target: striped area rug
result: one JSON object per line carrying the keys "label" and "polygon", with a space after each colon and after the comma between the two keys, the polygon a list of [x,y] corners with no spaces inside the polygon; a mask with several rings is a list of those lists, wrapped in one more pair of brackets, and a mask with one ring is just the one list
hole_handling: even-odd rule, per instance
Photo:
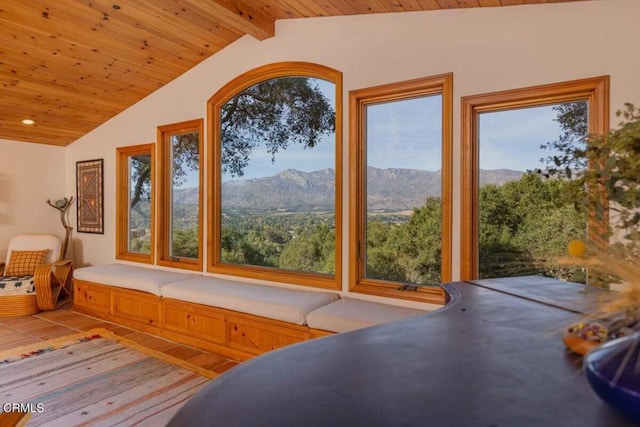
{"label": "striped area rug", "polygon": [[195,393],[217,374],[117,336],[104,329],[95,329],[90,331],[72,335],[11,350],[0,352],[0,400],[3,404],[0,410],[8,412],[7,404],[29,404],[32,414],[27,426],[123,426],[136,425],[157,427],[165,425],[174,413]]}

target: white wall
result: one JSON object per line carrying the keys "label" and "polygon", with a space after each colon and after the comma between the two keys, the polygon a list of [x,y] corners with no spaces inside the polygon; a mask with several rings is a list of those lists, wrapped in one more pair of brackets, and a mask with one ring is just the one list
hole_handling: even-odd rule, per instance
{"label": "white wall", "polygon": [[0,140],[0,210],[0,263],[5,260],[9,240],[17,234],[26,233],[53,233],[64,239],[65,231],[60,220],[59,212],[45,203],[48,198],[53,201],[75,194],[75,189],[65,188],[65,168],[70,166],[65,161],[65,149],[61,147],[5,140]]}
{"label": "white wall", "polygon": [[[74,165],[77,160],[105,158],[105,235],[77,234],[85,262],[96,264],[115,261],[115,147],[156,141],[156,126],[206,116],[206,100],[223,85],[243,72],[268,63],[296,60],[314,62],[340,70],[344,76],[344,119],[345,163],[347,159],[348,124],[348,90],[450,72],[454,75],[454,279],[458,278],[459,218],[459,182],[460,96],[604,75],[611,75],[611,99],[612,113],[626,102],[640,103],[640,59],[634,30],[640,13],[640,0],[603,0],[599,1],[491,8],[477,8],[407,13],[277,21],[275,37],[261,42],[246,36],[71,145],[67,148],[66,179],[67,193],[75,189]],[[344,179],[344,224],[348,226],[348,181]],[[345,270],[343,283],[346,291],[347,274]]]}

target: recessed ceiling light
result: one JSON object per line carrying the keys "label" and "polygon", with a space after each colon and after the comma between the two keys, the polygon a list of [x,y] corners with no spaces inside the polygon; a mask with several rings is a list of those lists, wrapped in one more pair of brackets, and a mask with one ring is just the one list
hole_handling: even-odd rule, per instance
{"label": "recessed ceiling light", "polygon": [[31,125],[35,124],[35,121],[31,119],[26,119],[22,120],[22,123],[26,125]]}

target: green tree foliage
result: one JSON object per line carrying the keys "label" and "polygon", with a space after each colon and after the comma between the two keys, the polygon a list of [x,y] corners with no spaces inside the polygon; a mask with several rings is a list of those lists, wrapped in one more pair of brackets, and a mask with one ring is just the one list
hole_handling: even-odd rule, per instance
{"label": "green tree foliage", "polygon": [[554,120],[560,125],[561,133],[557,140],[542,145],[541,148],[552,152],[548,157],[541,160],[548,165],[551,174],[555,175],[562,174],[571,177],[572,171],[579,170],[584,170],[587,166],[587,161],[585,157],[586,144],[588,135],[588,103],[585,101],[580,101],[554,105],[551,109],[558,114]]}
{"label": "green tree foliage", "polygon": [[397,224],[389,223],[379,220],[369,219],[367,223],[366,277],[376,279],[405,282],[406,276],[404,271],[397,259],[397,234],[395,230],[399,227]]}
{"label": "green tree foliage", "polygon": [[[222,171],[233,176],[243,176],[244,168],[248,165],[252,151],[263,143],[274,160],[278,151],[287,148],[290,143],[302,144],[306,148],[312,148],[317,145],[322,135],[334,133],[335,129],[335,112],[331,104],[311,78],[303,77],[284,77],[261,82],[241,92],[222,107],[221,116]],[[186,182],[187,170],[197,170],[199,159],[199,134],[193,132],[175,136],[173,143],[173,179],[176,186]],[[134,165],[132,172],[132,180],[134,184],[131,206],[132,208],[150,188],[150,158],[147,156]]]}
{"label": "green tree foliage", "polygon": [[[497,277],[527,275],[541,275],[584,283],[584,269],[577,267],[560,267],[549,262],[554,258],[564,254],[568,241],[584,237],[586,225],[585,213],[575,209],[563,196],[570,183],[566,180],[543,177],[535,173],[526,173],[521,179],[501,185],[485,185],[480,190],[480,213],[479,248],[481,277]],[[319,213],[275,214],[251,214],[239,212],[234,214],[227,213],[223,223],[221,241],[223,262],[261,266],[308,272],[333,273],[335,262],[334,216]],[[375,279],[426,284],[441,283],[441,198],[429,197],[422,207],[416,209],[403,222],[400,215],[382,216],[371,215],[367,222],[366,277]],[[196,241],[195,230],[185,230],[184,241]],[[183,241],[181,237],[175,236],[176,241]]]}
{"label": "green tree foliage", "polygon": [[281,250],[281,246],[271,241],[265,236],[261,235],[258,230],[241,231],[235,228],[226,227],[222,229],[221,244],[222,255],[221,257],[223,262],[271,267],[277,267],[277,252]]}
{"label": "green tree foliage", "polygon": [[424,284],[436,284],[441,282],[440,276],[441,264],[441,198],[429,197],[423,207],[416,208],[408,221],[400,224],[392,224],[373,219],[367,220],[366,274],[367,278]]}
{"label": "green tree foliage", "polygon": [[191,171],[198,171],[200,155],[199,148],[200,137],[199,132],[190,132],[172,136],[172,144],[173,174],[172,178],[174,187],[178,187],[186,182],[187,176],[187,172],[185,168]]}
{"label": "green tree foliage", "polygon": [[[187,172],[185,168],[192,171],[197,171],[199,167],[199,133],[192,132],[173,136],[173,152],[172,156],[173,160],[172,170],[173,174],[173,185],[178,186],[186,182],[187,176]],[[132,157],[131,174],[131,181],[134,185],[130,208],[134,208],[141,199],[149,200],[151,196],[150,194],[151,182],[150,178],[151,170],[151,158],[148,154]]]}
{"label": "green tree foliage", "polygon": [[172,256],[182,257],[196,259],[198,258],[198,227],[192,227],[184,229],[173,229],[172,250]]}
{"label": "green tree foliage", "polygon": [[283,249],[278,264],[279,268],[298,271],[325,273],[334,273],[335,267],[335,230],[332,226],[322,223],[313,228],[294,237]]}
{"label": "green tree foliage", "polygon": [[562,125],[563,134],[558,141],[548,144],[546,148],[557,150],[561,153],[549,157],[546,162],[556,168],[551,170],[559,173],[563,172],[572,179],[565,194],[565,199],[570,200],[582,209],[587,208],[597,221],[607,221],[609,213],[614,212],[613,220],[606,223],[601,237],[606,241],[613,231],[623,231],[628,239],[636,240],[639,236],[638,227],[640,223],[640,153],[640,110],[627,102],[624,109],[616,113],[621,119],[617,128],[609,131],[605,135],[595,136],[587,134],[587,113],[577,106],[570,104],[559,113],[557,120]]}
{"label": "green tree foliage", "polygon": [[236,177],[244,176],[244,168],[249,164],[251,152],[263,143],[274,162],[277,151],[286,149],[290,143],[301,144],[306,148],[315,148],[323,134],[332,134],[335,130],[335,112],[331,104],[311,78],[303,77],[282,77],[261,82],[246,89],[234,97],[221,108],[222,171]]}
{"label": "green tree foliage", "polygon": [[[479,199],[480,207],[479,251],[480,277],[497,277],[527,275],[542,275],[568,280],[584,282],[584,269],[573,267],[561,267],[548,263],[553,257],[563,254],[569,240],[584,237],[586,223],[584,213],[575,210],[562,196],[568,182],[556,179],[546,179],[535,173],[527,173],[519,180],[509,182],[501,186],[487,185],[480,189]],[[398,224],[369,219],[367,229],[366,277],[385,280],[426,284],[440,283],[441,253],[441,200],[437,198],[428,198],[424,206],[415,210],[407,222]]]}
{"label": "green tree foliage", "polygon": [[[584,156],[592,167],[576,178],[569,194],[571,199],[587,207],[598,219],[607,218],[609,208],[614,214],[605,235],[615,232],[621,232],[630,241],[640,242],[640,109],[636,109],[632,104],[626,104],[625,110],[616,112],[622,118],[617,128],[602,136],[588,138]],[[582,152],[576,152],[577,157]],[[607,205],[602,201],[607,200]]]}
{"label": "green tree foliage", "polygon": [[150,220],[151,216],[150,209],[149,197],[146,195],[137,201],[135,206],[130,210],[129,225],[129,250],[133,252],[148,254],[150,253],[150,243],[151,237]]}
{"label": "green tree foliage", "polygon": [[[611,202],[612,207],[616,212],[620,227],[628,231],[627,237],[639,241],[638,228],[640,221],[640,160],[640,109],[636,109],[632,104],[626,104],[626,109],[617,113],[622,119],[617,128],[601,138],[591,139],[588,144],[588,156],[598,160],[594,169],[585,175],[587,186],[592,186],[596,183],[603,183],[606,198]],[[591,199],[592,203],[598,200]]]}
{"label": "green tree foliage", "polygon": [[325,273],[332,274],[335,269],[335,226],[332,219],[328,222],[325,217],[309,214],[286,216],[273,215],[246,217],[241,216],[234,221],[234,225],[229,225],[222,228],[221,245],[223,262],[280,268],[297,271]]}
{"label": "green tree foliage", "polygon": [[586,216],[584,210],[575,210],[572,204],[567,202],[563,196],[570,182],[566,180],[545,178],[535,173],[527,173],[519,180],[509,182],[501,186],[485,185],[480,189],[479,198],[480,225],[479,236],[479,263],[480,277],[499,277],[538,274],[573,281],[584,281],[584,273],[582,268],[562,268],[549,263],[553,258],[564,254],[569,241],[573,239],[584,239],[586,230]]}
{"label": "green tree foliage", "polygon": [[137,205],[140,200],[150,200],[151,196],[151,155],[140,155],[131,157],[131,175],[130,182],[133,186],[130,204],[130,208],[132,209]]}

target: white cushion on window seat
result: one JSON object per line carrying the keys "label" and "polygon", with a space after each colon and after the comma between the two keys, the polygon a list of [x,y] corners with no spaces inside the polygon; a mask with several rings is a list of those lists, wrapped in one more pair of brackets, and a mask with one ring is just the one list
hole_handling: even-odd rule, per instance
{"label": "white cushion on window seat", "polygon": [[263,285],[251,284],[208,277],[202,277],[169,284],[162,287],[162,297],[169,298],[227,309],[300,325],[305,324],[307,314],[317,308],[337,300],[338,296],[332,293],[324,292],[302,291]]}
{"label": "white cushion on window seat", "polygon": [[317,309],[311,312],[307,317],[307,323],[311,328],[335,332],[345,332],[370,326],[399,320],[426,313],[425,311],[354,299],[345,298]]}
{"label": "white cushion on window seat", "polygon": [[193,274],[179,273],[156,269],[120,264],[108,264],[75,269],[73,275],[75,279],[102,284],[146,292],[159,296],[161,295],[161,287],[169,283],[180,281],[198,276]]}

